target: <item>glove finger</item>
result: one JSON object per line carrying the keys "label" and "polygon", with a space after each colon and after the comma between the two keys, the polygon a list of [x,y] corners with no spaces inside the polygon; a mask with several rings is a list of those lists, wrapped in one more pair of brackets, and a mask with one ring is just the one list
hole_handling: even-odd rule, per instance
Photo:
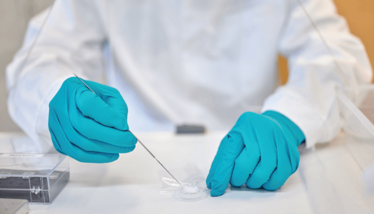
{"label": "glove finger", "polygon": [[[83,136],[89,139],[104,143],[105,145],[117,147],[134,147],[137,142],[137,140],[133,134],[127,131],[120,130],[105,126],[95,121],[90,118],[84,117],[77,109],[71,108],[69,116],[71,123],[75,130],[79,132]],[[78,141],[73,141],[76,142]]]}
{"label": "glove finger", "polygon": [[246,185],[248,188],[255,189],[261,188],[261,186],[269,180],[271,175],[274,171],[276,169],[276,165],[272,163],[273,164],[270,164],[266,161],[262,161],[262,158],[261,160],[250,177],[249,178],[246,183]]}
{"label": "glove finger", "polygon": [[214,167],[215,167],[213,172],[211,168],[211,170],[208,177],[210,178],[208,186],[211,188],[211,196],[218,196],[223,195],[229,183],[234,165],[236,159],[242,151],[244,147],[243,140],[239,133],[235,132],[231,132],[223,139],[220,146],[214,161],[215,162]]}
{"label": "glove finger", "polygon": [[248,146],[245,146],[245,147],[239,156],[235,161],[235,163],[230,183],[234,186],[241,186],[246,183],[250,175],[251,174],[252,174],[260,159],[260,151],[258,145],[258,143],[252,139],[250,143],[247,143]]}
{"label": "glove finger", "polygon": [[292,173],[291,168],[289,165],[287,165],[278,167],[277,168],[271,176],[268,182],[266,182],[263,186],[264,189],[271,191],[276,190],[282,186],[283,186]]}
{"label": "glove finger", "polygon": [[[71,143],[80,148],[86,151],[92,152],[111,153],[126,153],[130,152],[135,149],[135,144],[131,145],[131,144],[127,147],[123,146],[119,146],[106,143],[95,140],[89,139],[82,135],[72,126],[70,118],[70,114],[74,115],[74,111],[75,112],[79,111],[75,108],[74,109],[75,103],[73,102],[69,102],[69,108],[57,108],[56,111],[58,111],[55,115],[59,122],[54,126],[60,126],[65,134],[68,141],[71,145]],[[50,108],[50,112],[55,111],[53,108]],[[69,110],[64,109],[70,109]]]}
{"label": "glove finger", "polygon": [[62,122],[66,125],[63,128],[68,135],[69,141],[85,151],[97,152],[112,153],[127,153],[132,151],[135,149],[135,145],[137,141],[135,137],[131,133],[127,131],[123,131],[108,127],[104,126],[89,118],[83,116],[77,108],[75,102],[69,102],[69,120],[65,120],[65,118],[61,118]]}
{"label": "glove finger", "polygon": [[57,116],[56,112],[52,109],[50,109],[49,118],[49,128],[53,144],[57,151],[62,154],[67,155],[73,158],[78,161],[82,162],[93,163],[105,163],[112,162],[118,159],[119,154],[111,154],[96,152],[90,152],[83,150],[76,146],[71,144],[65,133],[63,129],[60,125],[60,121]]}
{"label": "glove finger", "polygon": [[85,151],[76,146],[72,144],[71,145],[71,146],[76,148],[73,154],[72,152],[69,156],[76,160],[80,162],[89,163],[107,163],[112,162],[118,159],[119,158],[119,154],[117,153],[113,154],[98,152],[91,152]]}
{"label": "glove finger", "polygon": [[270,121],[265,120],[261,122],[263,122],[262,127],[268,127],[271,129],[253,129],[255,130],[261,153],[261,160],[256,167],[252,174],[249,178],[246,183],[247,187],[254,189],[260,188],[263,184],[267,182],[272,174],[276,168],[277,164],[277,158],[276,137],[273,131],[279,129],[277,125]]}
{"label": "glove finger", "polygon": [[121,111],[113,108],[101,99],[101,97],[97,95],[86,89],[79,88],[76,93],[76,102],[77,106],[84,116],[91,118],[97,122],[109,127],[113,127],[120,130],[128,130],[127,119],[127,106],[123,100],[123,110]]}
{"label": "glove finger", "polygon": [[210,189],[211,189],[211,182],[214,176],[214,174],[215,172],[221,157],[223,155],[224,151],[224,149],[222,149],[223,145],[224,145],[224,141],[228,141],[227,140],[226,138],[228,137],[227,134],[221,142],[219,146],[218,150],[210,168],[210,170],[206,180],[207,187]]}
{"label": "glove finger", "polygon": [[128,111],[127,106],[123,98],[117,89],[116,89],[112,87],[95,82],[86,80],[85,83],[99,95],[101,99],[114,109],[116,110],[123,111]]}
{"label": "glove finger", "polygon": [[298,151],[295,152],[298,154],[291,154],[294,153],[290,149],[286,139],[282,134],[282,133],[277,131],[275,134],[280,136],[276,140],[278,153],[277,168],[271,176],[268,182],[266,182],[263,186],[264,189],[269,190],[275,190],[281,187],[286,181],[296,170],[298,165],[299,159]]}
{"label": "glove finger", "polygon": [[95,140],[89,139],[83,136],[79,133],[75,133],[73,136],[69,136],[70,142],[83,150],[91,152],[115,153],[128,153],[134,150],[136,145],[127,147],[117,146],[105,143]]}
{"label": "glove finger", "polygon": [[[218,165],[220,164],[221,158],[224,154],[226,152],[225,149],[228,145],[229,143],[230,133],[232,136],[230,137],[234,137],[234,133],[240,133],[240,127],[244,124],[246,124],[246,119],[245,115],[247,115],[248,114],[244,113],[239,118],[232,130],[225,137],[221,142],[216,155],[212,163],[208,176],[206,180],[207,187],[211,189],[211,184]],[[244,142],[241,136],[237,142],[239,146],[240,144],[243,150],[244,147]]]}

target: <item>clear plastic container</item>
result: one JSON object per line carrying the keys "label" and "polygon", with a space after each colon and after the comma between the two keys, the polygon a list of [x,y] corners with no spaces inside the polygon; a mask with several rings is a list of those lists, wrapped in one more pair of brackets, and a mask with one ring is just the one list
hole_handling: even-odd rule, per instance
{"label": "clear plastic container", "polygon": [[361,92],[359,101],[358,106],[360,110],[373,125],[374,123],[374,85],[369,85],[371,86],[362,87],[360,92]]}
{"label": "clear plastic container", "polygon": [[0,198],[17,199],[24,199],[32,203],[50,204],[64,188],[67,184],[70,176],[69,161],[67,157],[58,153],[49,153],[45,154],[39,153],[34,153],[29,149],[23,151],[19,150],[15,152],[16,149],[12,150],[8,149],[15,146],[14,143],[17,142],[18,150],[20,147],[21,149],[23,143],[31,145],[34,142],[24,139],[21,144],[17,137],[13,138],[0,139],[0,151],[8,153],[0,153]]}
{"label": "clear plastic container", "polygon": [[[341,93],[338,94],[338,98],[341,115],[343,119],[343,131],[347,134],[355,138],[355,141],[359,141],[366,144],[371,144],[366,147],[371,150],[374,140],[374,85],[369,85],[360,88],[358,97],[354,100],[354,104],[348,97]],[[363,176],[363,180],[365,185],[366,191],[369,193],[374,193],[374,163],[371,164],[373,165],[365,167]],[[374,156],[374,149],[373,154]]]}
{"label": "clear plastic container", "polygon": [[159,172],[162,177],[162,188],[160,193],[164,196],[168,197],[172,197],[178,201],[187,202],[194,202],[199,201],[205,199],[209,196],[209,191],[206,187],[205,178],[202,173],[196,165],[192,164],[190,164],[178,169],[173,169],[172,172],[178,174],[179,179],[181,177],[180,183],[173,179],[169,177],[170,176],[163,171]]}
{"label": "clear plastic container", "polygon": [[342,93],[339,93],[338,96],[340,110],[343,120],[343,130],[344,132],[357,138],[364,139],[374,140],[374,85],[370,85],[359,88],[359,96],[355,100],[355,104],[346,96]]}

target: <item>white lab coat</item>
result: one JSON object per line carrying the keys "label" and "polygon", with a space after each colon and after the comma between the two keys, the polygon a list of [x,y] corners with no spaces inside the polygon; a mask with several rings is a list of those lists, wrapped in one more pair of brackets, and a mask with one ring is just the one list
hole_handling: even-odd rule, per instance
{"label": "white lab coat", "polygon": [[[48,104],[60,87],[63,81],[75,73],[86,79],[108,84],[119,89],[129,107],[129,127],[135,131],[149,131],[172,130],[175,124],[203,124],[210,130],[229,130],[243,112],[274,110],[282,113],[298,125],[305,134],[308,148],[318,142],[325,142],[333,138],[340,130],[340,119],[335,94],[337,88],[345,89],[349,85],[365,84],[371,82],[372,72],[363,44],[351,34],[344,19],[338,16],[332,0],[306,0],[302,1],[328,43],[343,72],[339,72],[331,56],[296,0],[169,0],[114,0],[110,1],[92,0],[57,0],[44,27],[31,52],[27,64],[23,62],[48,12],[43,13],[31,20],[23,45],[7,69],[7,81],[10,94],[8,102],[10,114],[20,127],[36,142],[47,144],[51,142],[48,127]],[[278,88],[277,63],[278,53],[288,58],[290,74],[287,85]]]}

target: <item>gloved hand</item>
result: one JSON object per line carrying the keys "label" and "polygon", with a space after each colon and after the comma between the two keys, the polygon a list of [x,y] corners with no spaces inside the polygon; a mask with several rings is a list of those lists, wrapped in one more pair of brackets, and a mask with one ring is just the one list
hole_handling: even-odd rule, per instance
{"label": "gloved hand", "polygon": [[128,110],[127,105],[118,91],[114,88],[91,81],[84,81],[96,94],[92,93],[80,80],[75,77],[66,79],[57,93],[49,104],[49,129],[55,149],[59,152],[69,156],[81,162],[100,163],[112,162],[118,159],[120,153],[127,153],[133,151],[137,140],[128,130],[127,118]]}
{"label": "gloved hand", "polygon": [[305,139],[303,132],[291,121],[283,115],[274,111],[267,111],[260,115],[255,113],[249,112],[242,114],[232,129],[221,142],[217,153],[214,159],[208,176],[206,181],[207,185],[211,190],[211,196],[220,196],[224,193],[229,183],[233,186],[240,186],[244,184],[251,189],[263,188],[267,190],[275,190],[282,186],[291,175],[297,170],[299,163],[299,153],[297,148]]}

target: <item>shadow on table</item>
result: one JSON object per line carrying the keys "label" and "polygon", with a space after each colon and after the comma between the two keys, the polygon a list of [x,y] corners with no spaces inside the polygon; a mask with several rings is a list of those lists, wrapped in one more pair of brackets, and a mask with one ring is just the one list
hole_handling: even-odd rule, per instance
{"label": "shadow on table", "polygon": [[243,185],[244,186],[237,187],[231,186],[229,187],[229,191],[236,192],[246,192],[250,194],[241,194],[240,197],[242,199],[249,200],[247,199],[256,198],[272,197],[276,195],[277,191],[268,191],[264,189],[251,189]]}

